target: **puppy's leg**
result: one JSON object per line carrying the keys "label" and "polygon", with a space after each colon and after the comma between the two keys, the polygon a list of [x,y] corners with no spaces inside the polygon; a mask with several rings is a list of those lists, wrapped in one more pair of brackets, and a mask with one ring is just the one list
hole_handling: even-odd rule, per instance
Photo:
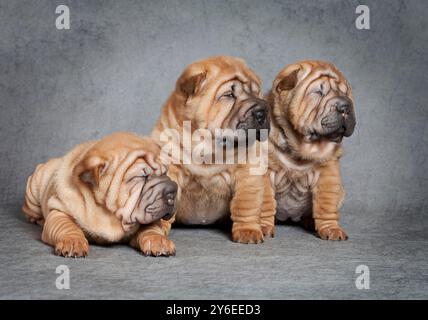
{"label": "puppy's leg", "polygon": [[263,234],[260,223],[261,208],[263,203],[263,176],[250,175],[247,167],[236,169],[234,193],[231,203],[230,212],[231,210],[231,218],[233,222],[232,231],[232,240],[236,242],[245,243],[258,243],[263,242]]}
{"label": "puppy's leg", "polygon": [[135,235],[134,234],[130,241],[130,245],[135,248],[141,250],[144,255],[161,256],[166,256],[175,255],[176,250],[175,245],[167,236],[169,232],[170,228],[170,224],[168,221],[160,220],[148,225],[142,225]]}
{"label": "puppy's leg", "polygon": [[30,222],[39,224],[39,225],[43,226],[44,220],[40,202],[40,195],[42,186],[44,185],[43,180],[43,174],[46,170],[45,169],[45,164],[39,164],[36,168],[35,172],[27,179],[26,190],[24,204],[22,208],[23,211]]}
{"label": "puppy's leg", "polygon": [[165,235],[168,236],[170,232],[172,224],[175,219],[175,217],[174,217],[167,221],[168,220],[165,220],[161,219],[160,222]]}
{"label": "puppy's leg", "polygon": [[260,222],[262,231],[264,236],[269,236],[274,237],[275,229],[274,225],[275,221],[276,206],[276,202],[274,192],[268,175],[263,176],[264,187],[264,191]]}
{"label": "puppy's leg", "polygon": [[320,169],[320,174],[318,182],[313,191],[313,215],[315,224],[315,228],[321,238],[327,240],[345,240],[348,238],[346,234],[338,224],[339,216],[338,210],[343,199],[343,189],[341,181],[339,160],[331,160],[324,164]]}
{"label": "puppy's leg", "polygon": [[43,227],[42,241],[54,247],[56,254],[66,257],[86,257],[89,251],[89,244],[82,230],[68,214],[55,210],[49,212]]}

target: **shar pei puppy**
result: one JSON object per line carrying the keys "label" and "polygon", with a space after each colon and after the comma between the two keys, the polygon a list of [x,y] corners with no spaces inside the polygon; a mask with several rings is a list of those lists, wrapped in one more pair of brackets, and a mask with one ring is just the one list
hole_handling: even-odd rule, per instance
{"label": "shar pei puppy", "polygon": [[302,222],[305,227],[315,230],[322,239],[337,240],[347,240],[346,232],[338,225],[340,207],[344,196],[339,163],[342,152],[342,138],[352,135],[356,122],[351,87],[341,72],[332,64],[321,61],[308,60],[289,65],[279,73],[273,83],[272,89],[268,96],[271,108],[271,128],[269,150],[269,167],[271,171],[271,179],[275,194],[277,209],[276,218],[281,221],[289,219]]}
{"label": "shar pei puppy", "polygon": [[[226,56],[215,56],[193,63],[186,68],[177,81],[175,89],[163,107],[160,118],[152,133],[152,138],[158,142],[162,149],[172,149],[180,151],[178,157],[171,156],[171,151],[165,151],[170,160],[168,176],[178,184],[177,211],[174,217],[177,223],[189,225],[205,225],[232,220],[232,240],[241,243],[261,243],[264,239],[264,235],[273,235],[273,218],[275,213],[273,195],[265,193],[265,184],[270,185],[268,174],[252,173],[251,169],[260,165],[257,161],[241,163],[237,161],[221,161],[228,152],[235,158],[236,154],[243,150],[247,153],[260,148],[263,133],[266,133],[266,146],[269,126],[268,104],[262,98],[259,78],[245,63],[242,59]],[[195,161],[193,156],[200,153],[201,142],[189,145],[186,141],[186,135],[194,137],[203,135],[203,161]],[[165,133],[172,128],[178,136],[172,144],[171,139],[165,139]],[[264,212],[261,211],[264,198],[266,203]],[[250,132],[255,133],[252,138]]]}
{"label": "shar pei puppy", "polygon": [[162,225],[162,219],[171,218],[175,210],[175,201],[177,185],[166,176],[166,166],[159,161],[159,148],[150,138],[142,138],[126,132],[113,134],[98,141],[91,141],[79,145],[62,157],[50,159],[48,162],[38,165],[34,173],[28,178],[23,211],[30,220],[43,226],[41,241],[54,247],[56,254],[66,257],[85,257],[89,250],[88,241],[104,244],[119,242],[127,242],[147,255],[170,255],[175,253],[174,243],[165,237],[165,230],[168,226]]}

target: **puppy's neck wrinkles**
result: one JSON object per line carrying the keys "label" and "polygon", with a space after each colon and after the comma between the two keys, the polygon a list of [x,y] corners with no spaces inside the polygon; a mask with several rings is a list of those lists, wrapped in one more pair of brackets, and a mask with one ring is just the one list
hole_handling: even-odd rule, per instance
{"label": "puppy's neck wrinkles", "polygon": [[272,146],[276,149],[276,154],[279,161],[286,167],[293,170],[304,171],[312,168],[316,163],[312,160],[303,159],[303,158],[299,156],[290,143],[290,140],[296,140],[292,131],[285,128],[280,128],[275,122],[273,118],[271,122],[271,126],[270,141]]}
{"label": "puppy's neck wrinkles", "polygon": [[289,168],[296,171],[302,171],[317,167],[330,160],[340,158],[342,154],[342,149],[340,144],[328,141],[324,141],[309,143],[304,141],[298,132],[293,127],[289,120],[284,118],[277,119],[272,115],[271,126],[271,132],[269,136],[271,144],[276,150],[276,157],[281,161],[285,168]]}

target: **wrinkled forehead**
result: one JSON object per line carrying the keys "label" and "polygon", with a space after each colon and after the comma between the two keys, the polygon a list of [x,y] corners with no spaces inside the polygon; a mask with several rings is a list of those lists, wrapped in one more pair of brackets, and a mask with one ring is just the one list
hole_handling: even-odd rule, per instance
{"label": "wrinkled forehead", "polygon": [[260,80],[257,75],[244,64],[239,61],[237,61],[233,63],[219,63],[209,64],[206,69],[207,71],[207,82],[211,85],[213,85],[217,87],[230,81],[238,81],[242,83],[245,90],[249,92],[260,92]]}
{"label": "wrinkled forehead", "polygon": [[307,89],[307,93],[309,93],[314,89],[323,89],[321,90],[325,93],[331,90],[338,92],[340,92],[343,94],[348,94],[349,89],[348,84],[344,80],[334,77],[332,77],[328,75],[322,75],[319,77],[315,78],[312,82],[308,83]]}
{"label": "wrinkled forehead", "polygon": [[143,138],[130,134],[115,133],[116,134],[100,140],[88,151],[87,156],[90,157],[98,157],[107,160],[115,158],[122,159],[132,152],[142,150],[146,153],[158,154],[159,150],[159,146],[152,140],[148,138]]}
{"label": "wrinkled forehead", "polygon": [[345,78],[339,70],[334,66],[328,63],[324,62],[317,62],[315,63],[302,63],[303,74],[301,78],[305,78],[311,76],[316,78],[327,77],[337,82],[346,82]]}
{"label": "wrinkled forehead", "polygon": [[340,71],[334,66],[328,63],[323,62],[319,62],[313,63],[307,62],[301,64],[301,71],[298,77],[300,82],[306,82],[309,86],[309,83],[316,85],[321,83],[330,85],[328,86],[333,89],[342,91],[344,93],[348,93],[349,86],[346,79]]}

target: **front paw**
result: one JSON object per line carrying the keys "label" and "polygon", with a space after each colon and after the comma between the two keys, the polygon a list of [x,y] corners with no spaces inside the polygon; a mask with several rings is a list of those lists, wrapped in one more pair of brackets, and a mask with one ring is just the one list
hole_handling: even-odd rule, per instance
{"label": "front paw", "polygon": [[263,233],[261,229],[247,228],[239,228],[241,229],[233,230],[232,233],[232,240],[235,242],[247,244],[255,244],[262,243],[264,240]]}
{"label": "front paw", "polygon": [[172,241],[165,236],[161,235],[147,235],[143,236],[139,242],[140,249],[144,255],[149,256],[168,256],[175,255],[176,250],[175,245]]}
{"label": "front paw", "polygon": [[148,173],[151,174],[154,172],[156,175],[160,176],[167,173],[167,166],[163,163],[159,157],[149,152],[145,155],[144,159],[146,163],[150,168],[148,169]]}
{"label": "front paw", "polygon": [[88,242],[85,238],[75,237],[67,237],[57,243],[55,247],[55,254],[60,256],[67,257],[87,257],[89,250],[89,246]]}
{"label": "front paw", "polygon": [[321,239],[326,240],[331,240],[335,241],[346,240],[348,239],[348,237],[344,230],[342,229],[338,226],[333,226],[331,227],[327,227],[323,229],[318,231],[318,233]]}
{"label": "front paw", "polygon": [[262,225],[261,228],[262,232],[264,237],[269,237],[274,238],[275,230],[275,226],[267,225]]}

